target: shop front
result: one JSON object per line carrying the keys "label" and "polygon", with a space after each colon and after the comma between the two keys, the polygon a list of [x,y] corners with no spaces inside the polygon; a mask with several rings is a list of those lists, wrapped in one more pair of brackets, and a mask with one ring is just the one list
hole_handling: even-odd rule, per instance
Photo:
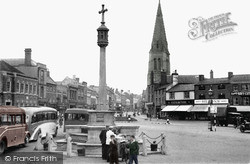
{"label": "shop front", "polygon": [[192,119],[197,120],[208,120],[209,118],[209,113],[213,113],[213,115],[217,115],[216,114],[220,109],[225,108],[229,105],[228,100],[229,99],[203,99],[199,100],[195,100],[194,102],[194,106],[189,111],[191,114]]}

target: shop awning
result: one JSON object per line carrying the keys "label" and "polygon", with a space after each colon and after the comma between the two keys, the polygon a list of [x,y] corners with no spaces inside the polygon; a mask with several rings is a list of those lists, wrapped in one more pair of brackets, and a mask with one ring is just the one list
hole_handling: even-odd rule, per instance
{"label": "shop awning", "polygon": [[226,108],[227,106],[227,104],[223,105],[213,105],[211,106],[217,109],[220,108]]}
{"label": "shop awning", "polygon": [[190,108],[189,112],[208,112],[208,109],[209,105],[195,105],[191,108]]}
{"label": "shop awning", "polygon": [[187,112],[191,107],[192,109],[192,105],[181,105],[176,109],[174,110],[177,112]]}
{"label": "shop awning", "polygon": [[176,109],[180,106],[176,105],[169,105],[167,106],[160,111],[163,112],[171,112],[176,110],[174,109]]}
{"label": "shop awning", "polygon": [[230,106],[232,107],[236,107],[238,113],[239,112],[250,112],[250,106]]}

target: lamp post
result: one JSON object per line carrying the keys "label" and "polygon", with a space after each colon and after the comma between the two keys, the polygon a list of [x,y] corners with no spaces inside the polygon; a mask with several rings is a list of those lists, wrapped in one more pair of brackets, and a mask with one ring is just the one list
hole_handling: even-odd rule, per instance
{"label": "lamp post", "polygon": [[208,94],[210,98],[209,105],[209,110],[210,124],[210,128],[209,126],[210,130],[210,131],[214,131],[212,129],[213,123],[212,114],[211,116],[211,111],[212,97],[213,94],[212,85],[208,91]]}

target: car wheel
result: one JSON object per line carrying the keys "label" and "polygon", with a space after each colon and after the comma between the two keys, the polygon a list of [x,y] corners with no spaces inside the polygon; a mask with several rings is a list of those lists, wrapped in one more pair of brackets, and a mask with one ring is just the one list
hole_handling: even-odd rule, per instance
{"label": "car wheel", "polygon": [[5,151],[6,147],[6,145],[5,141],[0,141],[0,154],[1,154]]}
{"label": "car wheel", "polygon": [[241,132],[243,133],[245,130],[243,126],[241,126],[240,129]]}

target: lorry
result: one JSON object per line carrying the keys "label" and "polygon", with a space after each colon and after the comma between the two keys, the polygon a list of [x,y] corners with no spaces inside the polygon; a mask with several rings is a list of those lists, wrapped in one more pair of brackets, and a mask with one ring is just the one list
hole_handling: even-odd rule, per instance
{"label": "lorry", "polygon": [[236,107],[224,106],[217,106],[213,108],[216,108],[215,112],[210,112],[213,110],[208,110],[208,115],[213,123],[219,126],[228,126],[228,124],[232,124],[236,126],[237,124],[237,117],[240,118],[242,117],[242,114],[237,112],[237,108]]}

